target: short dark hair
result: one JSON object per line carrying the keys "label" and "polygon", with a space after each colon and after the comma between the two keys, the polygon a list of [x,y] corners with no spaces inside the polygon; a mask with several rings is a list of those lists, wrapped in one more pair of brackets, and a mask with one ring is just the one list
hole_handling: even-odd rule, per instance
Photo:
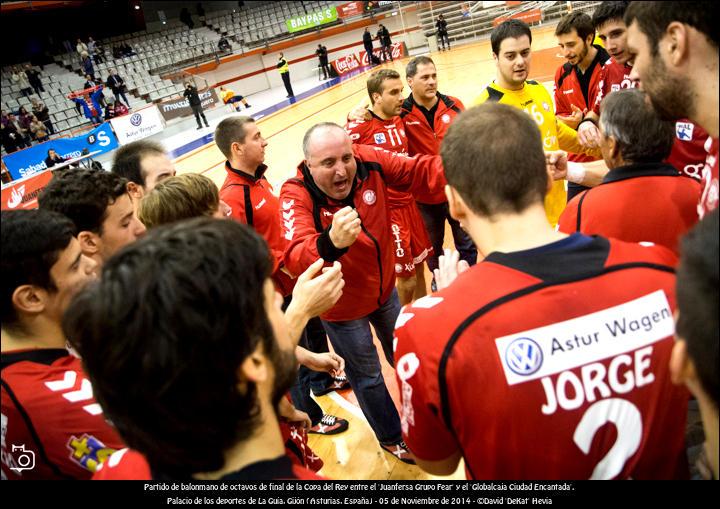
{"label": "short dark hair", "polygon": [[144,455],[153,469],[179,478],[193,473],[216,471],[225,464],[224,451],[252,435],[258,425],[259,408],[256,385],[250,381],[239,387],[238,368],[260,345],[266,354],[279,350],[265,307],[264,286],[271,269],[269,252],[264,240],[250,228],[234,221],[206,218],[199,218],[151,230],[145,238],[126,247],[104,265],[100,282],[91,285],[78,295],[64,315],[63,329],[80,355],[98,401],[127,444]]}
{"label": "short dark hair", "polygon": [[647,162],[659,162],[668,157],[672,149],[675,138],[675,126],[674,122],[662,120],[654,108],[646,99],[646,94],[638,89],[624,89],[611,93],[602,101],[600,109],[600,125],[606,136],[611,136],[616,140],[620,153],[625,161],[636,163]]}
{"label": "short dark hair", "polygon": [[435,67],[434,61],[430,57],[424,56],[419,56],[414,58],[407,64],[406,69],[406,78],[413,78],[417,73],[417,67],[420,65],[424,65],[431,64]]}
{"label": "short dark hair", "polygon": [[372,73],[370,77],[367,81],[367,90],[370,98],[371,106],[374,102],[372,94],[377,93],[382,95],[384,87],[384,81],[391,79],[400,79],[400,74],[393,69],[382,69]]}
{"label": "short dark hair", "polygon": [[536,203],[542,203],[547,190],[548,179],[541,135],[536,123],[524,112],[508,105],[493,103],[486,103],[461,113],[451,125],[441,145],[441,154],[447,181],[462,197],[468,206],[476,213],[489,217],[502,213],[519,213]]}
{"label": "short dark hair", "polygon": [[143,174],[141,167],[142,160],[147,156],[156,155],[166,155],[166,151],[160,143],[149,140],[139,140],[123,146],[118,149],[114,157],[111,171],[129,181],[144,187],[146,175]]}
{"label": "short dark hair", "polygon": [[680,262],[677,272],[677,303],[679,311],[679,317],[676,328],[678,336],[686,341],[688,354],[694,364],[703,389],[707,392],[717,408],[720,404],[720,376],[718,370],[719,355],[718,351],[720,342],[718,316],[719,255],[718,248],[719,210],[716,209],[696,225],[682,240]]}
{"label": "short dark hair", "polygon": [[255,122],[254,118],[247,116],[231,116],[221,121],[217,126],[214,133],[214,141],[228,161],[231,157],[232,153],[231,149],[232,143],[238,142],[244,144],[247,132],[245,128],[246,124]]}
{"label": "short dark hair", "polygon": [[583,11],[574,11],[564,16],[556,27],[555,36],[570,34],[574,29],[580,38],[584,40],[595,32],[593,23],[591,17]]}
{"label": "short dark hair", "polygon": [[56,290],[56,286],[50,274],[50,270],[57,261],[62,251],[67,248],[75,232],[72,222],[61,214],[45,210],[32,210],[2,211],[0,224],[2,252],[0,261],[2,284],[2,311],[1,322],[4,329],[22,331],[19,319],[12,302],[12,295],[19,286],[28,284],[51,290]]}
{"label": "short dark hair", "polygon": [[501,43],[508,38],[519,38],[526,35],[529,39],[529,42],[532,43],[532,34],[529,26],[523,21],[516,19],[511,19],[503,22],[493,29],[491,33],[491,44],[492,50],[495,55],[499,54]]}
{"label": "short dark hair", "polygon": [[636,20],[641,31],[648,37],[652,56],[658,55],[658,44],[665,34],[668,25],[675,21],[692,26],[705,35],[708,41],[716,48],[718,47],[718,32],[716,24],[716,8],[712,2],[703,1],[697,2],[689,1],[685,2],[645,1],[633,1],[629,6],[624,17],[625,24],[629,26]]}
{"label": "short dark hair", "polygon": [[630,2],[626,1],[604,1],[597,7],[593,13],[592,20],[593,25],[596,31],[597,29],[609,21],[617,20],[624,23],[624,16]]}
{"label": "short dark hair", "polygon": [[104,171],[73,169],[68,168],[60,171],[54,172],[51,180],[39,196],[38,202],[41,209],[49,210],[61,213],[70,219],[74,224],[77,232],[89,231],[102,236],[102,225],[107,216],[107,208],[114,203],[118,198],[127,193],[126,185],[127,180],[114,173]]}

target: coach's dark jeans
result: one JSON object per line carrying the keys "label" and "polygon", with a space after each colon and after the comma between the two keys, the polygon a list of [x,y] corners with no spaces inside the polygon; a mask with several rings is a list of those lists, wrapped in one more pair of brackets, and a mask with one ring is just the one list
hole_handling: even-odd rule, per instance
{"label": "coach's dark jeans", "polygon": [[387,360],[394,367],[392,343],[395,323],[400,311],[400,306],[397,291],[393,290],[390,299],[369,315],[356,320],[340,322],[322,322],[336,353],[345,359],[345,372],[365,417],[380,442],[384,444],[392,444],[401,441],[401,426],[398,412],[385,384],[380,361],[370,328],[372,324]]}
{"label": "coach's dark jeans", "polygon": [[438,258],[443,252],[443,244],[445,229],[445,221],[447,220],[450,225],[456,249],[459,253],[461,260],[465,260],[471,266],[477,262],[477,250],[471,238],[461,227],[458,221],[452,218],[449,213],[449,206],[447,202],[436,204],[426,204],[417,202],[418,207],[430,239],[433,248],[433,252],[427,259],[428,268],[432,271],[438,267]]}

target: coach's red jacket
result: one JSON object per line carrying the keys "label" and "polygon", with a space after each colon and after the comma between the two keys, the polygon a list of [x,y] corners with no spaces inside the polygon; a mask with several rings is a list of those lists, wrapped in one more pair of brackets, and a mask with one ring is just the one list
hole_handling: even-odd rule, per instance
{"label": "coach's red jacket", "polygon": [[[423,156],[411,157],[364,145],[352,145],[358,170],[350,194],[342,203],[331,199],[317,187],[306,165],[302,163],[298,169],[298,177],[285,181],[280,194],[283,234],[287,243],[284,253],[285,266],[293,275],[299,275],[320,256],[328,263],[340,260],[345,283],[342,296],[334,307],[320,317],[328,321],[347,321],[362,318],[379,308],[390,297],[395,281],[394,255],[389,220],[389,209],[386,185],[414,195],[419,192],[435,192],[444,188],[445,180],[440,156]],[[349,248],[337,249],[330,240],[329,233],[334,213],[347,206],[355,207],[362,222],[362,230],[356,241]]]}
{"label": "coach's red jacket", "polygon": [[[427,119],[411,95],[404,101],[400,115],[403,120],[408,141],[408,153],[413,156],[418,154],[431,155],[439,154],[441,143],[449,127],[457,115],[466,109],[463,103],[457,98],[437,93],[438,100],[437,107],[433,117],[433,127],[429,124]],[[417,202],[428,204],[438,204],[447,201],[443,186],[438,191],[428,193],[422,191],[414,195]]]}

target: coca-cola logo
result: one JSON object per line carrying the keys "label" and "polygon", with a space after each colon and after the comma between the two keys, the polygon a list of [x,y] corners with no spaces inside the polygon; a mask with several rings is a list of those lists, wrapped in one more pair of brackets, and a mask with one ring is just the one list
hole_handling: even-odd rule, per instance
{"label": "coca-cola logo", "polygon": [[[403,56],[403,51],[401,43],[393,43],[390,48],[390,52],[394,60]],[[360,57],[361,65],[366,66],[370,64],[368,55],[366,51],[360,51]],[[382,60],[382,48],[378,47],[373,49],[373,53],[378,59]]]}
{"label": "coca-cola logo", "polygon": [[347,56],[336,60],[334,63],[337,71],[341,74],[351,71],[360,67],[360,65],[355,55],[349,55]]}

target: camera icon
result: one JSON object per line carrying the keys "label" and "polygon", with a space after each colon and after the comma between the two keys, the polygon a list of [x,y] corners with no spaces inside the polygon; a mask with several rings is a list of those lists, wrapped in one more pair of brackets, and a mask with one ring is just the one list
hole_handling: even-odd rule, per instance
{"label": "camera icon", "polygon": [[32,470],[35,466],[35,455],[34,451],[28,450],[25,449],[25,444],[18,445],[12,444],[12,454],[11,454],[13,462],[16,465],[9,468],[19,473],[25,470]]}

